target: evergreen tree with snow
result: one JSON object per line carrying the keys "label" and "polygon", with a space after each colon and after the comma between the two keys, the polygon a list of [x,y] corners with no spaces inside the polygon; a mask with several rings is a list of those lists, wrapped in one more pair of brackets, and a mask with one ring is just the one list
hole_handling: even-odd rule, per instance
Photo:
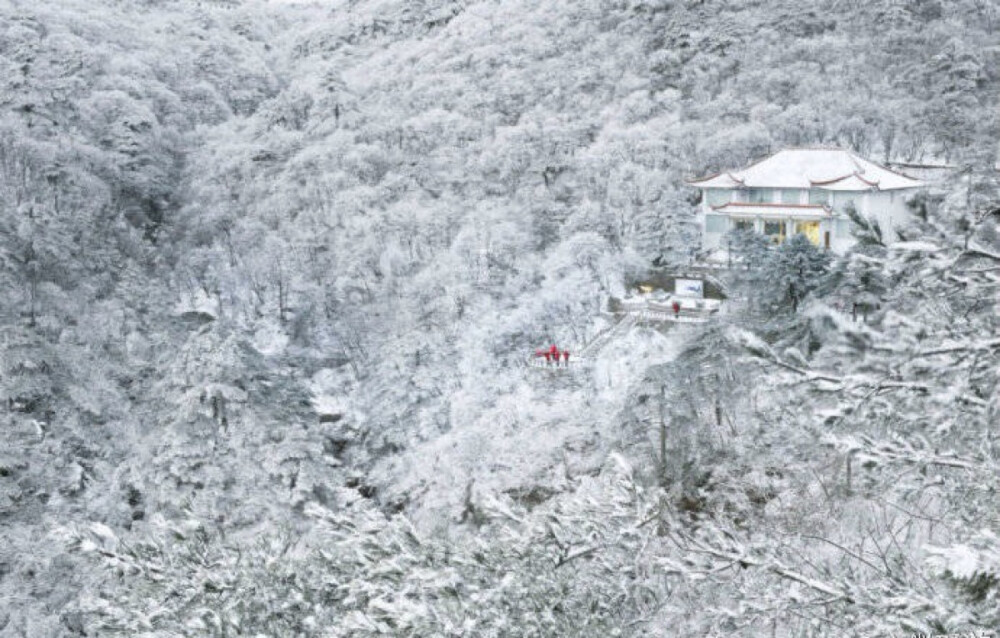
{"label": "evergreen tree with snow", "polygon": [[769,276],[764,284],[763,295],[776,307],[797,312],[799,306],[804,299],[819,286],[830,265],[830,256],[815,245],[803,234],[796,234],[780,246],[772,255],[765,266]]}

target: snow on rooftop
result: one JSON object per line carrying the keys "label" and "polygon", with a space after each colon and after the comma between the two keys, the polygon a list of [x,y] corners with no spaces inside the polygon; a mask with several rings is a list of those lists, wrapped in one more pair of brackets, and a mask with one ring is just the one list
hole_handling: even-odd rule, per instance
{"label": "snow on rooftop", "polygon": [[703,188],[759,187],[772,188],[819,188],[829,190],[888,190],[921,187],[922,182],[869,161],[845,149],[821,148],[799,148],[782,150],[745,168],[691,181],[691,185]]}

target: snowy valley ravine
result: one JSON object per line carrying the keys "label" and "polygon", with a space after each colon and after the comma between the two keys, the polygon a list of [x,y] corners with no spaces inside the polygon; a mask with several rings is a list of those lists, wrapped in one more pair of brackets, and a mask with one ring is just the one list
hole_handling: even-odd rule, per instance
{"label": "snowy valley ravine", "polygon": [[[888,636],[1000,632],[1000,196],[997,167],[1000,4],[993,0],[758,0],[413,0],[58,0],[0,0],[0,428],[0,637],[172,636]],[[798,236],[778,246],[746,233],[731,236],[732,267],[713,270],[728,293],[721,312],[706,324],[615,323],[614,305],[651,274],[680,272],[699,259],[698,193],[684,180],[749,164],[781,148],[845,148],[889,166],[933,167],[941,175],[908,202],[913,221],[890,239],[867,227],[844,256],[825,252]],[[555,343],[574,352],[597,337],[600,345],[563,372],[526,365],[534,350]]]}

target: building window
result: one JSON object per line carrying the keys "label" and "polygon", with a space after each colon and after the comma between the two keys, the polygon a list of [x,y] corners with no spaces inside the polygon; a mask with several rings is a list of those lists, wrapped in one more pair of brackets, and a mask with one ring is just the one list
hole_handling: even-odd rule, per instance
{"label": "building window", "polygon": [[816,205],[830,205],[831,202],[830,191],[818,189],[810,189],[809,194],[809,204]]}
{"label": "building window", "polygon": [[740,231],[740,230],[753,231],[755,230],[754,225],[754,220],[745,218],[733,218],[733,229]]}
{"label": "building window", "polygon": [[818,246],[820,243],[820,225],[819,221],[800,221],[795,223],[795,233],[805,235],[810,242]]}
{"label": "building window", "polygon": [[801,204],[801,189],[781,189],[781,203],[786,204]]}
{"label": "building window", "polygon": [[727,227],[727,217],[723,215],[705,215],[705,229],[706,233],[722,233],[726,231]]}
{"label": "building window", "polygon": [[709,206],[714,207],[720,206],[731,201],[731,191],[726,189],[706,189],[707,202]]}
{"label": "building window", "polygon": [[786,222],[782,220],[764,220],[764,234],[774,243],[779,244],[784,241],[786,234]]}
{"label": "building window", "polygon": [[736,190],[736,196],[735,201],[741,203],[772,203],[774,200],[774,189],[766,188],[743,188]]}

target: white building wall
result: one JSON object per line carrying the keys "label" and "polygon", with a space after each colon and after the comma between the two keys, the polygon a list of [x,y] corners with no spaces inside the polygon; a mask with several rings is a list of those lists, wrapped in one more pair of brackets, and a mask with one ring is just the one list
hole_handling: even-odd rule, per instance
{"label": "white building wall", "polygon": [[911,188],[886,191],[872,191],[865,194],[861,201],[859,212],[877,222],[883,234],[883,241],[888,244],[899,240],[896,231],[911,222],[911,213],[906,205],[907,199],[912,196],[915,191]]}
{"label": "white building wall", "polygon": [[702,249],[707,250],[715,249],[719,247],[725,232],[709,232],[707,228],[707,215],[711,214],[711,209],[706,206],[699,214],[698,221],[701,229]]}
{"label": "white building wall", "polygon": [[906,206],[906,200],[913,192],[909,190],[894,190],[869,193],[867,197],[868,203],[865,213],[878,222],[883,234],[883,241],[888,244],[897,240],[896,230],[906,225],[910,220],[910,213]]}
{"label": "white building wall", "polygon": [[828,222],[831,229],[831,250],[839,254],[843,254],[855,244],[856,240],[850,230],[850,225],[840,223],[842,218],[836,217]]}

